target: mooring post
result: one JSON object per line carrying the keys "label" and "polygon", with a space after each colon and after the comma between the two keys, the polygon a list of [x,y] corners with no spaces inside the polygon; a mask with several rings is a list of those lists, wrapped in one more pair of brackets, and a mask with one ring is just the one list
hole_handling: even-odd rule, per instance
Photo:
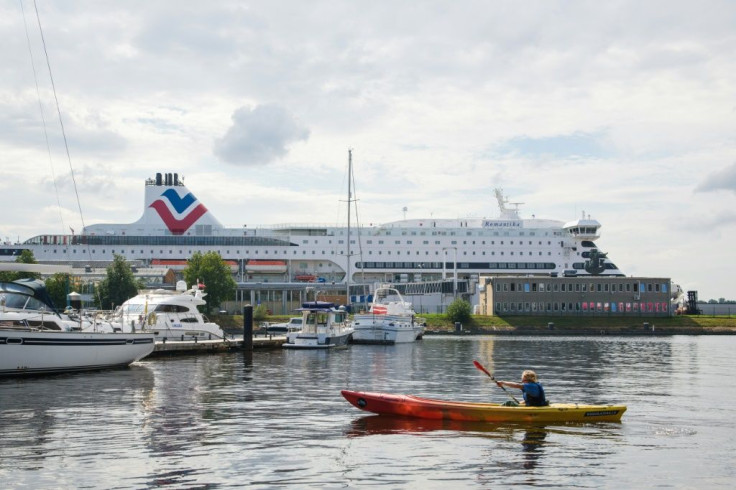
{"label": "mooring post", "polygon": [[243,336],[243,350],[253,350],[253,308],[250,304],[243,307],[243,317],[244,321]]}

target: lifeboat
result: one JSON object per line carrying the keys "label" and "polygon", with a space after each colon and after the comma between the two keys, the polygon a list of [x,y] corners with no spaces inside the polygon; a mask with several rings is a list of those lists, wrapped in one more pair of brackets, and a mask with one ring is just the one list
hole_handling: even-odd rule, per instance
{"label": "lifeboat", "polygon": [[286,262],[275,260],[249,260],[246,265],[246,272],[251,273],[285,273],[287,270]]}

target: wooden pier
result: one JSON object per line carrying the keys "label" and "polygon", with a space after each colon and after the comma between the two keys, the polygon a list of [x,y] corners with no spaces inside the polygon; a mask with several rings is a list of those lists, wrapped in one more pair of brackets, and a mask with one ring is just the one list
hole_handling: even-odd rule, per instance
{"label": "wooden pier", "polygon": [[[209,353],[217,353],[243,349],[243,335],[225,339],[207,340],[176,340],[156,341],[154,352],[147,357],[165,355]],[[286,336],[279,336],[267,335],[265,336],[253,336],[253,349],[268,349],[281,348],[282,344],[286,342]]]}

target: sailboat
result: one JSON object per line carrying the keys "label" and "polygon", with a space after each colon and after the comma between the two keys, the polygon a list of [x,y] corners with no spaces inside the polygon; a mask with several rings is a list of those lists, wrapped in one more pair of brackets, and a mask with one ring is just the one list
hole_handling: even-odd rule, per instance
{"label": "sailboat", "polygon": [[[354,329],[348,317],[348,312],[345,306],[339,306],[331,302],[317,301],[319,292],[315,292],[315,299],[311,302],[304,302],[299,310],[302,314],[302,329],[297,332],[287,333],[287,340],[282,347],[293,349],[326,349],[334,347],[345,347],[351,342]],[[352,195],[352,150],[348,150],[349,158],[348,173],[347,256],[346,279],[346,304],[350,304],[350,285],[351,281],[350,256],[350,205],[353,200]]]}
{"label": "sailboat", "polygon": [[[23,279],[15,281],[0,283],[0,376],[10,376],[95,370],[117,367],[125,367],[153,352],[155,346],[153,333],[136,332],[122,333],[115,330],[110,323],[98,323],[87,321],[81,314],[76,321],[66,315],[57,312],[42,281],[33,279]],[[28,264],[27,271],[37,272],[42,265]]]}
{"label": "sailboat", "polygon": [[[81,310],[76,321],[65,314],[61,314],[56,310],[43,282],[33,279],[22,279],[14,281],[0,283],[0,376],[54,373],[93,370],[115,367],[125,367],[151,353],[155,346],[153,333],[123,333],[108,323],[99,324],[95,321],[89,321]],[[5,271],[42,273],[70,272],[71,268],[60,271],[57,266],[45,266],[41,264],[29,264],[10,263],[2,265]]]}

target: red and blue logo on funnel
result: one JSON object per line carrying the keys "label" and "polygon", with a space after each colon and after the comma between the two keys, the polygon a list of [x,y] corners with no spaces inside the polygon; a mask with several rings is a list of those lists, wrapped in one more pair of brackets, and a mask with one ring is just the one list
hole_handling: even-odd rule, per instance
{"label": "red and blue logo on funnel", "polygon": [[[173,189],[170,188],[161,194],[161,197],[152,203],[149,207],[155,209],[169,230],[175,235],[180,235],[187,231],[199,218],[207,212],[206,207],[202,204],[193,205],[198,201],[193,194],[189,193],[182,197]],[[164,199],[166,199],[179,217],[178,218],[171,212]]]}

